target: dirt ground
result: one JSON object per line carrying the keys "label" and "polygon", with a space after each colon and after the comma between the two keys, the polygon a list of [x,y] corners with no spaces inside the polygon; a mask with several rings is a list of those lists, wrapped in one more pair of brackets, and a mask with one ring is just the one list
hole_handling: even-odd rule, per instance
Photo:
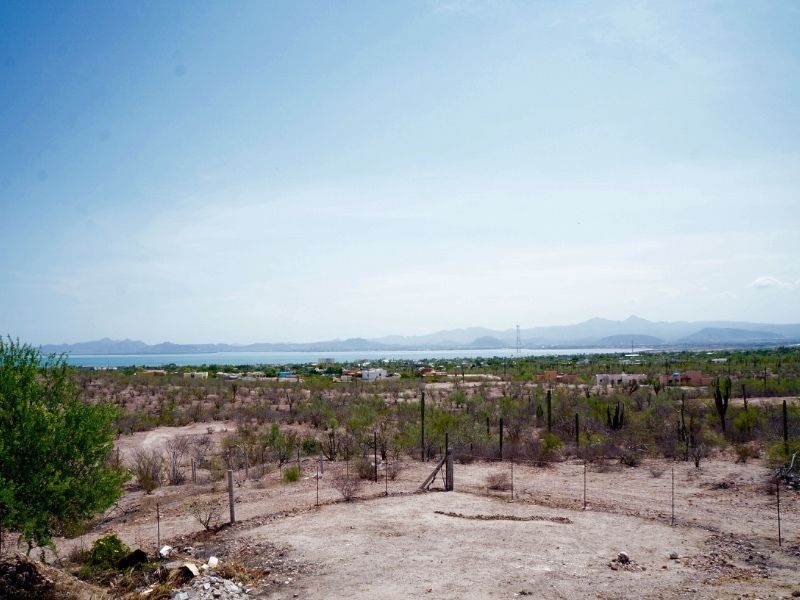
{"label": "dirt ground", "polygon": [[[692,463],[656,461],[632,469],[615,464],[601,470],[591,466],[586,471],[587,510],[583,510],[584,465],[576,461],[561,462],[547,468],[513,464],[514,493],[487,490],[487,475],[501,470],[511,475],[511,462],[455,465],[455,492],[416,493],[434,464],[405,459],[396,480],[388,479],[381,464],[378,482],[364,482],[356,501],[345,504],[332,484],[335,475],[349,468],[345,463],[325,463],[325,474],[317,480],[317,460],[303,460],[301,480],[285,484],[276,468],[256,479],[237,472],[235,490],[237,523],[203,539],[222,560],[259,565],[270,572],[252,594],[272,598],[501,598],[529,595],[542,598],[691,598],[790,597],[800,586],[800,495],[787,489],[782,495],[781,516],[783,547],[778,548],[776,499],[765,484],[768,471],[760,459],[737,465],[731,456],[716,456],[696,469]],[[56,540],[62,555],[75,545],[87,546],[97,537],[114,531],[130,545],[155,551],[159,530],[161,543],[188,543],[203,529],[187,508],[191,500],[217,500],[223,506],[222,521],[229,519],[225,482],[209,482],[203,472],[200,483],[161,487],[149,496],[132,488],[86,535],[74,540]],[[120,439],[121,454],[163,443],[171,434],[205,435],[211,425],[215,439],[233,424],[219,422],[180,428],[162,428]],[[258,564],[268,544],[277,562]],[[612,562],[623,550],[632,558],[629,564]],[[675,490],[675,527],[671,523],[673,469]],[[161,519],[156,524],[156,502]],[[440,476],[433,487],[442,488]]]}

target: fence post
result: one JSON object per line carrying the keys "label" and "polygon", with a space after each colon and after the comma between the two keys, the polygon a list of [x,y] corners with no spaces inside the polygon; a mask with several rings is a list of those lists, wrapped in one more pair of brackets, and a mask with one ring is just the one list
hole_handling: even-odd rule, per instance
{"label": "fence post", "polygon": [[319,455],[319,471],[320,475],[324,474],[324,473],[323,453],[321,449]]}
{"label": "fence post", "polygon": [[378,474],[377,451],[377,432],[375,431],[373,432],[374,440],[374,480],[377,484],[378,480]]}
{"label": "fence post", "polygon": [[514,499],[514,463],[513,454],[510,458],[511,481],[511,496],[512,502]]}
{"label": "fence post", "polygon": [[421,395],[420,407],[421,413],[421,459],[423,463],[425,460],[425,393],[423,388]]}
{"label": "fence post", "polygon": [[777,512],[778,535],[779,547],[783,546],[782,545],[781,523],[780,516],[780,475],[776,479],[776,490]]}
{"label": "fence post", "polygon": [[229,469],[227,472],[228,485],[229,505],[230,522],[231,524],[235,523],[234,494],[233,489],[233,470]]}
{"label": "fence post", "polygon": [[[583,478],[583,510],[585,511],[587,507],[587,466],[586,461],[584,461]],[[577,413],[576,416],[577,419]]]}
{"label": "fence post", "polygon": [[499,422],[499,452],[500,460],[503,461],[503,432],[504,422],[502,417],[500,417]]}
{"label": "fence post", "polygon": [[674,473],[674,466],[672,466],[671,471],[671,525],[674,526],[675,522],[675,496]]}
{"label": "fence post", "polygon": [[191,464],[192,482],[196,484],[197,480],[196,479],[196,466],[194,458],[191,458]]}
{"label": "fence post", "polygon": [[161,547],[160,540],[160,509],[158,501],[156,504],[157,520],[157,544],[159,551]]}
{"label": "fence post", "polygon": [[788,437],[788,420],[787,403],[784,398],[782,405],[782,415],[783,431],[784,449],[785,457],[788,461],[789,454]]}
{"label": "fence post", "polygon": [[318,468],[317,470],[316,483],[316,506],[319,506],[319,486],[320,472]]}
{"label": "fence post", "polygon": [[454,471],[453,454],[452,449],[448,447],[446,450],[446,476],[445,485],[446,491],[453,491],[454,487]]}

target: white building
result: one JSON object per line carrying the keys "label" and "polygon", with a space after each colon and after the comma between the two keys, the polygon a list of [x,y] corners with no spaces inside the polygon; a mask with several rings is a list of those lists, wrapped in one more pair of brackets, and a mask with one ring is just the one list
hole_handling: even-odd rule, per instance
{"label": "white building", "polygon": [[189,372],[183,373],[183,377],[187,379],[208,379],[208,372],[191,371],[193,372]]}
{"label": "white building", "polygon": [[597,385],[626,385],[632,381],[635,381],[640,384],[645,382],[647,378],[647,374],[628,374],[624,373],[612,374],[599,374],[595,375]]}
{"label": "white building", "polygon": [[362,381],[376,381],[387,377],[387,370],[380,368],[374,368],[372,369],[364,369],[361,371]]}

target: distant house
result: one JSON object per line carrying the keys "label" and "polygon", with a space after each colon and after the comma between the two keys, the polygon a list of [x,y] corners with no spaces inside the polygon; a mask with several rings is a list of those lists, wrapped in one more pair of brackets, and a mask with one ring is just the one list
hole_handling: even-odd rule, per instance
{"label": "distant house", "polygon": [[183,379],[208,379],[208,372],[193,371],[191,372],[187,372],[183,373]]}
{"label": "distant house", "polygon": [[162,369],[146,369],[141,372],[141,374],[146,375],[165,375],[167,374],[166,370]]}
{"label": "distant house", "polygon": [[374,368],[372,369],[363,369],[361,372],[361,377],[363,381],[375,381],[387,378],[387,370],[380,368]]}
{"label": "distant house", "polygon": [[217,371],[216,376],[219,378],[226,380],[235,380],[240,379],[240,375],[238,373],[218,372]]}
{"label": "distant house", "polygon": [[638,374],[628,374],[624,373],[612,374],[596,374],[595,376],[597,385],[626,385],[634,381],[637,383],[643,383],[647,380],[647,375],[642,373]]}
{"label": "distant house", "polygon": [[277,377],[278,381],[298,381],[299,379],[298,375],[293,371],[279,371]]}
{"label": "distant house", "polygon": [[713,380],[712,376],[705,374],[698,370],[689,370],[682,372],[675,371],[670,375],[660,375],[659,380],[662,385],[674,385],[697,386],[707,386],[711,384]]}
{"label": "distant house", "polygon": [[553,370],[546,370],[537,375],[537,381],[541,383],[574,383],[576,378],[572,375],[567,374]]}

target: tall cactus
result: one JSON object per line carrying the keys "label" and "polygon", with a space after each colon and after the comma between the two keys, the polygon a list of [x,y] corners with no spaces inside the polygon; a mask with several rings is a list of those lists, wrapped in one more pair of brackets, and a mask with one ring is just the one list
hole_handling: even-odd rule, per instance
{"label": "tall cactus", "polygon": [[714,388],[713,392],[714,396],[715,407],[720,419],[723,436],[726,432],[726,423],[725,418],[731,393],[731,379],[728,377],[721,378],[717,377],[714,383]]}
{"label": "tall cactus", "polygon": [[610,429],[615,430],[620,430],[624,424],[624,406],[617,402],[614,413],[612,414],[610,409],[610,405],[607,405],[607,424]]}

